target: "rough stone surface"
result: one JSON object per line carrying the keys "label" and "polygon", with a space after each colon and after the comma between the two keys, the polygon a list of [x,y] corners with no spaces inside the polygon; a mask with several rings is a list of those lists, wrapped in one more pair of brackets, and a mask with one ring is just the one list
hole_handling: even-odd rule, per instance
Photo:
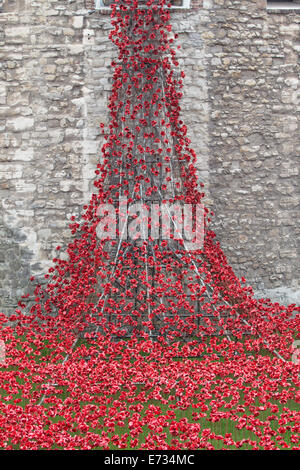
{"label": "rough stone surface", "polygon": [[[206,183],[206,201],[216,214],[213,224],[225,252],[238,275],[243,276],[261,293],[286,303],[295,301],[299,284],[299,269],[297,257],[297,238],[299,230],[299,115],[300,111],[299,62],[300,13],[295,11],[267,11],[265,0],[205,0],[192,4],[192,10],[172,12],[173,27],[179,36],[177,40],[179,61],[186,74],[182,112],[193,146],[197,153],[200,179]],[[111,18],[102,12],[87,14],[93,5],[80,0],[69,2],[65,0],[5,0],[0,3],[0,193],[1,197],[0,244],[0,309],[6,312],[14,309],[20,296],[27,291],[30,275],[42,276],[50,265],[57,243],[65,247],[70,239],[68,224],[72,214],[78,215],[92,192],[95,166],[101,155],[102,137],[99,131],[99,122],[108,123],[107,101],[111,86],[111,60],[117,52],[108,39]]]}

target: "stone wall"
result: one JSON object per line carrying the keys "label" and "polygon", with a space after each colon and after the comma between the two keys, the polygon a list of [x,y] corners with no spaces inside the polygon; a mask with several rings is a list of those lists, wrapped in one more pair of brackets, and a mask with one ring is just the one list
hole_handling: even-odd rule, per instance
{"label": "stone wall", "polygon": [[265,11],[265,1],[233,2],[219,0],[211,2],[209,31],[211,36],[207,44],[211,57],[208,78],[210,101],[210,184],[216,215],[216,231],[221,239],[230,260],[237,272],[253,282],[263,294],[282,297],[284,290],[279,287],[290,287],[286,291],[286,301],[296,299],[291,290],[296,289],[299,278],[299,261],[297,249],[297,237],[299,233],[299,156],[300,152],[299,125],[300,99],[299,75],[300,31],[300,11]]}
{"label": "stone wall", "polygon": [[[265,0],[203,0],[189,10],[172,13],[174,29],[179,35],[178,42],[182,47],[178,52],[180,65],[186,73],[182,112],[193,146],[197,153],[199,177],[206,183],[206,201],[215,212],[214,228],[230,261],[239,275],[244,275],[257,290],[285,302],[294,301],[299,281],[296,245],[299,212],[298,199],[299,114],[300,92],[299,84],[300,12],[267,12]],[[107,14],[89,13],[84,0],[4,0],[0,17],[0,147],[0,187],[1,203],[0,226],[0,307],[4,312],[13,310],[20,295],[27,290],[30,275],[42,275],[50,265],[57,244],[65,246],[71,238],[68,225],[71,215],[79,213],[92,192],[95,166],[101,155],[102,138],[99,131],[99,122],[108,122],[107,101],[111,85],[111,60],[116,51],[108,39],[110,20]]]}

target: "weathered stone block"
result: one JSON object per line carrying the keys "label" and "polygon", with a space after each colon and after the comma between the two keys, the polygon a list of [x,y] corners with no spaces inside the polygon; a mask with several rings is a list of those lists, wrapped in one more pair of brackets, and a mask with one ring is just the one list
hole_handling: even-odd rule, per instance
{"label": "weathered stone block", "polygon": [[30,117],[25,117],[21,116],[13,119],[8,120],[7,125],[8,130],[13,130],[11,131],[18,132],[27,131],[33,129],[34,125],[34,118]]}

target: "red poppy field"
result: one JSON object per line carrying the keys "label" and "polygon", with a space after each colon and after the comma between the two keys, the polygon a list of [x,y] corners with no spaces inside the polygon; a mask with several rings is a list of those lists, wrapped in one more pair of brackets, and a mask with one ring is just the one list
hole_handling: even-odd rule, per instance
{"label": "red poppy field", "polygon": [[150,341],[120,341],[117,345],[102,339],[96,342],[83,342],[73,349],[72,356],[64,363],[65,354],[71,349],[74,337],[65,337],[63,344],[49,335],[45,350],[45,338],[35,336],[30,339],[13,338],[8,347],[7,365],[1,368],[1,449],[49,449],[223,449],[299,449],[299,368],[291,363],[285,363],[263,349],[261,342],[252,338],[239,343],[230,344],[226,338],[211,339],[196,346],[195,342],[181,346],[175,343],[172,347],[163,347]]}
{"label": "red poppy field", "polygon": [[58,352],[59,343],[53,337],[47,340],[49,347],[46,351],[43,339],[34,337],[31,343],[15,339],[9,344],[7,365],[1,369],[1,449],[167,449],[299,449],[299,369],[286,364],[267,353],[262,354],[258,345],[254,349],[252,339],[246,344],[229,345],[226,339],[211,340],[206,343],[163,348],[148,341],[113,344],[103,341],[91,345],[82,344],[75,348],[70,361],[63,363],[67,343],[71,346],[73,337],[65,338],[65,343]]}
{"label": "red poppy field", "polygon": [[[153,236],[137,239],[124,238],[121,227],[111,236],[111,218],[103,225],[108,236],[99,239],[98,227],[102,217],[124,197],[130,203],[142,203],[146,216],[157,203],[186,204],[195,208],[204,199],[203,184],[197,179],[196,156],[179,113],[184,76],[176,57],[176,34],[172,33],[171,16],[165,0],[150,0],[142,3],[135,0],[119,0],[112,5],[110,38],[119,52],[113,63],[112,91],[108,106],[111,118],[108,125],[101,123],[105,141],[96,171],[95,191],[80,220],[72,217],[70,223],[72,239],[65,250],[59,246],[51,268],[42,281],[31,278],[32,290],[23,296],[14,315],[7,317],[0,313],[0,339],[5,347],[5,358],[0,365],[0,448],[8,450],[105,449],[215,450],[228,449],[254,450],[299,449],[300,414],[299,409],[300,365],[296,347],[299,342],[299,306],[283,306],[266,299],[255,299],[253,290],[233,272],[210,225],[214,213],[205,207],[201,229],[204,233],[202,246],[188,251],[182,237],[171,234],[168,240]],[[119,207],[114,213],[127,222],[129,212]],[[196,237],[198,224],[192,227]]]}

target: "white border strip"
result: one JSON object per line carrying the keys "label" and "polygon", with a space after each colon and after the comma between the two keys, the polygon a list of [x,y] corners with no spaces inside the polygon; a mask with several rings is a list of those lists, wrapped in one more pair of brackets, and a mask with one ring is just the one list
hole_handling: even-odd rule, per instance
{"label": "white border strip", "polygon": [[267,10],[300,10],[300,4],[297,4],[293,2],[267,2]]}

